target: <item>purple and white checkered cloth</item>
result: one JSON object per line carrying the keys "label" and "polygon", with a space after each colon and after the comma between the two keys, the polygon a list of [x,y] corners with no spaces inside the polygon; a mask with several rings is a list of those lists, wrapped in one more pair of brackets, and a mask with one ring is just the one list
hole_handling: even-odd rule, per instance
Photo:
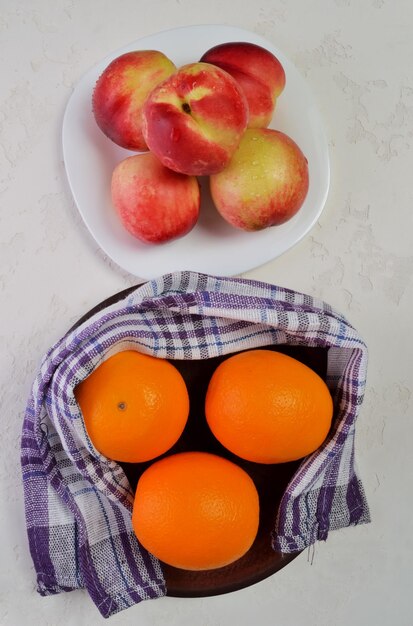
{"label": "purple and white checkered cloth", "polygon": [[167,275],[138,287],[122,300],[98,313],[67,334],[50,349],[43,360],[28,402],[22,433],[21,454],[27,528],[30,548],[36,572],[39,594],[47,595],[85,587],[103,616],[107,617],[142,600],[165,595],[166,587],[160,563],[139,545],[131,526],[133,494],[121,467],[98,453],[88,437],[82,416],[74,396],[74,388],[107,357],[121,350],[131,349],[166,359],[202,359],[272,344],[302,345],[328,348],[327,382],[333,395],[336,415],[332,434],[319,450],[304,460],[283,495],[272,539],[274,549],[284,552],[298,551],[327,536],[329,530],[369,522],[369,512],[362,485],[356,473],[354,461],[355,423],[364,394],[367,362],[366,346],[352,326],[328,305],[307,295],[256,281],[212,277],[188,271]]}

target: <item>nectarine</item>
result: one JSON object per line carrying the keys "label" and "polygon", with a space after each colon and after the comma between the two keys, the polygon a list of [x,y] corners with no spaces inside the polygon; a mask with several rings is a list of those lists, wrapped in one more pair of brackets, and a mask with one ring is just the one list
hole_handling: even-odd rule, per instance
{"label": "nectarine", "polygon": [[284,69],[279,60],[270,52],[261,46],[247,42],[230,42],[215,46],[209,50],[202,56],[201,61],[211,63],[230,73],[241,87],[247,99],[249,108],[249,116],[248,127],[267,127],[272,119],[277,99],[284,88],[286,79]]}
{"label": "nectarine", "polygon": [[146,243],[162,243],[183,236],[193,228],[198,218],[200,203],[200,191],[199,184],[196,178],[177,173],[163,166],[152,153],[148,152],[126,158],[117,165],[112,175],[111,190],[113,203],[125,228],[134,236]]}
{"label": "nectarine", "polygon": [[143,107],[143,134],[149,149],[155,153],[164,165],[177,172],[192,175],[206,175],[219,172],[226,166],[237,147],[247,125],[248,107],[245,97],[235,80],[226,72],[215,66],[204,63],[192,63],[184,66],[156,87],[149,95]]}
{"label": "nectarine", "polygon": [[221,172],[210,177],[210,189],[215,206],[224,219],[234,226],[247,231],[260,230],[270,226],[282,224],[295,215],[304,202],[309,186],[308,163],[300,148],[290,137],[279,131],[268,129],[248,129],[244,134],[239,146],[227,168]]}
{"label": "nectarine", "polygon": [[174,72],[176,67],[162,52],[150,50],[141,50],[123,54],[112,61],[105,69],[97,81],[93,94],[93,111],[97,124],[104,134],[119,146],[131,150],[144,151],[148,149],[142,134],[142,106],[149,93],[156,85]]}

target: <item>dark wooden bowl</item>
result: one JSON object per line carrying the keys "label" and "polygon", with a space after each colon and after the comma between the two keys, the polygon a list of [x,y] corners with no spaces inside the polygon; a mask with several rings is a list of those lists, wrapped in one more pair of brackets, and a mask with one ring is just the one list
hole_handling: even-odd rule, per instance
{"label": "dark wooden bowl", "polygon": [[[258,490],[260,501],[260,523],[258,533],[254,544],[244,556],[228,566],[217,569],[197,572],[180,569],[162,563],[167,586],[167,595],[178,597],[199,597],[216,595],[238,590],[258,582],[277,572],[297,557],[299,553],[287,554],[274,551],[271,546],[271,533],[274,527],[278,508],[283,492],[299,466],[300,461],[275,465],[265,465],[246,461],[232,454],[219,443],[212,434],[205,420],[204,403],[207,387],[212,374],[218,364],[228,357],[222,356],[204,360],[174,360],[173,362],[186,381],[190,398],[190,415],[184,431],[180,439],[164,456],[184,451],[206,451],[220,455],[238,464],[251,476]],[[267,349],[280,351],[293,357],[304,363],[325,379],[327,362],[325,349],[281,345],[267,347]],[[137,287],[132,287],[112,296],[96,306],[79,320],[73,328],[85,321],[95,313],[120,300]],[[121,463],[133,489],[143,472],[152,462],[133,464]]]}

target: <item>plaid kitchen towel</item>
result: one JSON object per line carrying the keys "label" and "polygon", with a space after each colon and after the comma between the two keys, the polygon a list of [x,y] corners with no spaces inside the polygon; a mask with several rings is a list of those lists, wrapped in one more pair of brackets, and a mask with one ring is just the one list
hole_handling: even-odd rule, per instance
{"label": "plaid kitchen towel", "polygon": [[48,351],[43,360],[27,405],[22,434],[21,455],[28,539],[37,576],[38,592],[44,595],[85,587],[102,614],[107,617],[144,599],[160,597],[167,592],[160,563],[138,544],[131,527],[133,494],[121,467],[99,454],[89,440],[73,389],[107,357],[121,350],[132,349],[166,359],[202,359],[272,344],[302,345],[328,348],[327,381],[335,402],[335,419],[332,433],[319,450],[304,460],[283,495],[272,539],[274,549],[286,552],[298,551],[327,536],[330,530],[369,521],[369,513],[362,485],[355,470],[354,457],[355,422],[364,395],[367,360],[366,346],[353,327],[327,304],[307,295],[257,281],[213,277],[189,272],[179,272],[148,282],[70,331]]}

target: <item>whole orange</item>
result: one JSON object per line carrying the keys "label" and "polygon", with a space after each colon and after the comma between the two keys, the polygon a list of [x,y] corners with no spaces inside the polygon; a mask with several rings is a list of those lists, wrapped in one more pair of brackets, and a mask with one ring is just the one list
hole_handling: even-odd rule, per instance
{"label": "whole orange", "polygon": [[147,461],[164,453],[178,440],[186,424],[189,412],[189,398],[186,385],[179,371],[170,362],[131,350],[127,350],[113,355],[101,364],[82,382],[75,388],[75,395],[81,409],[88,434],[96,449],[110,459],[132,463]]}
{"label": "whole orange", "polygon": [[327,385],[314,371],[296,359],[270,350],[261,349],[243,352],[228,358],[219,365],[212,375],[206,395],[205,409],[207,421],[215,437],[230,451],[245,459],[263,464],[288,462],[302,458],[314,451],[323,443],[330,429],[333,413],[333,403]]}
{"label": "whole orange", "polygon": [[244,555],[252,545],[257,534],[259,521],[259,497],[253,481],[245,471],[235,464],[219,456],[202,452],[185,452],[166,457],[152,464],[140,477],[136,490],[132,520],[134,530],[138,539],[147,550],[162,561],[175,567],[191,570],[215,569],[227,565]]}

